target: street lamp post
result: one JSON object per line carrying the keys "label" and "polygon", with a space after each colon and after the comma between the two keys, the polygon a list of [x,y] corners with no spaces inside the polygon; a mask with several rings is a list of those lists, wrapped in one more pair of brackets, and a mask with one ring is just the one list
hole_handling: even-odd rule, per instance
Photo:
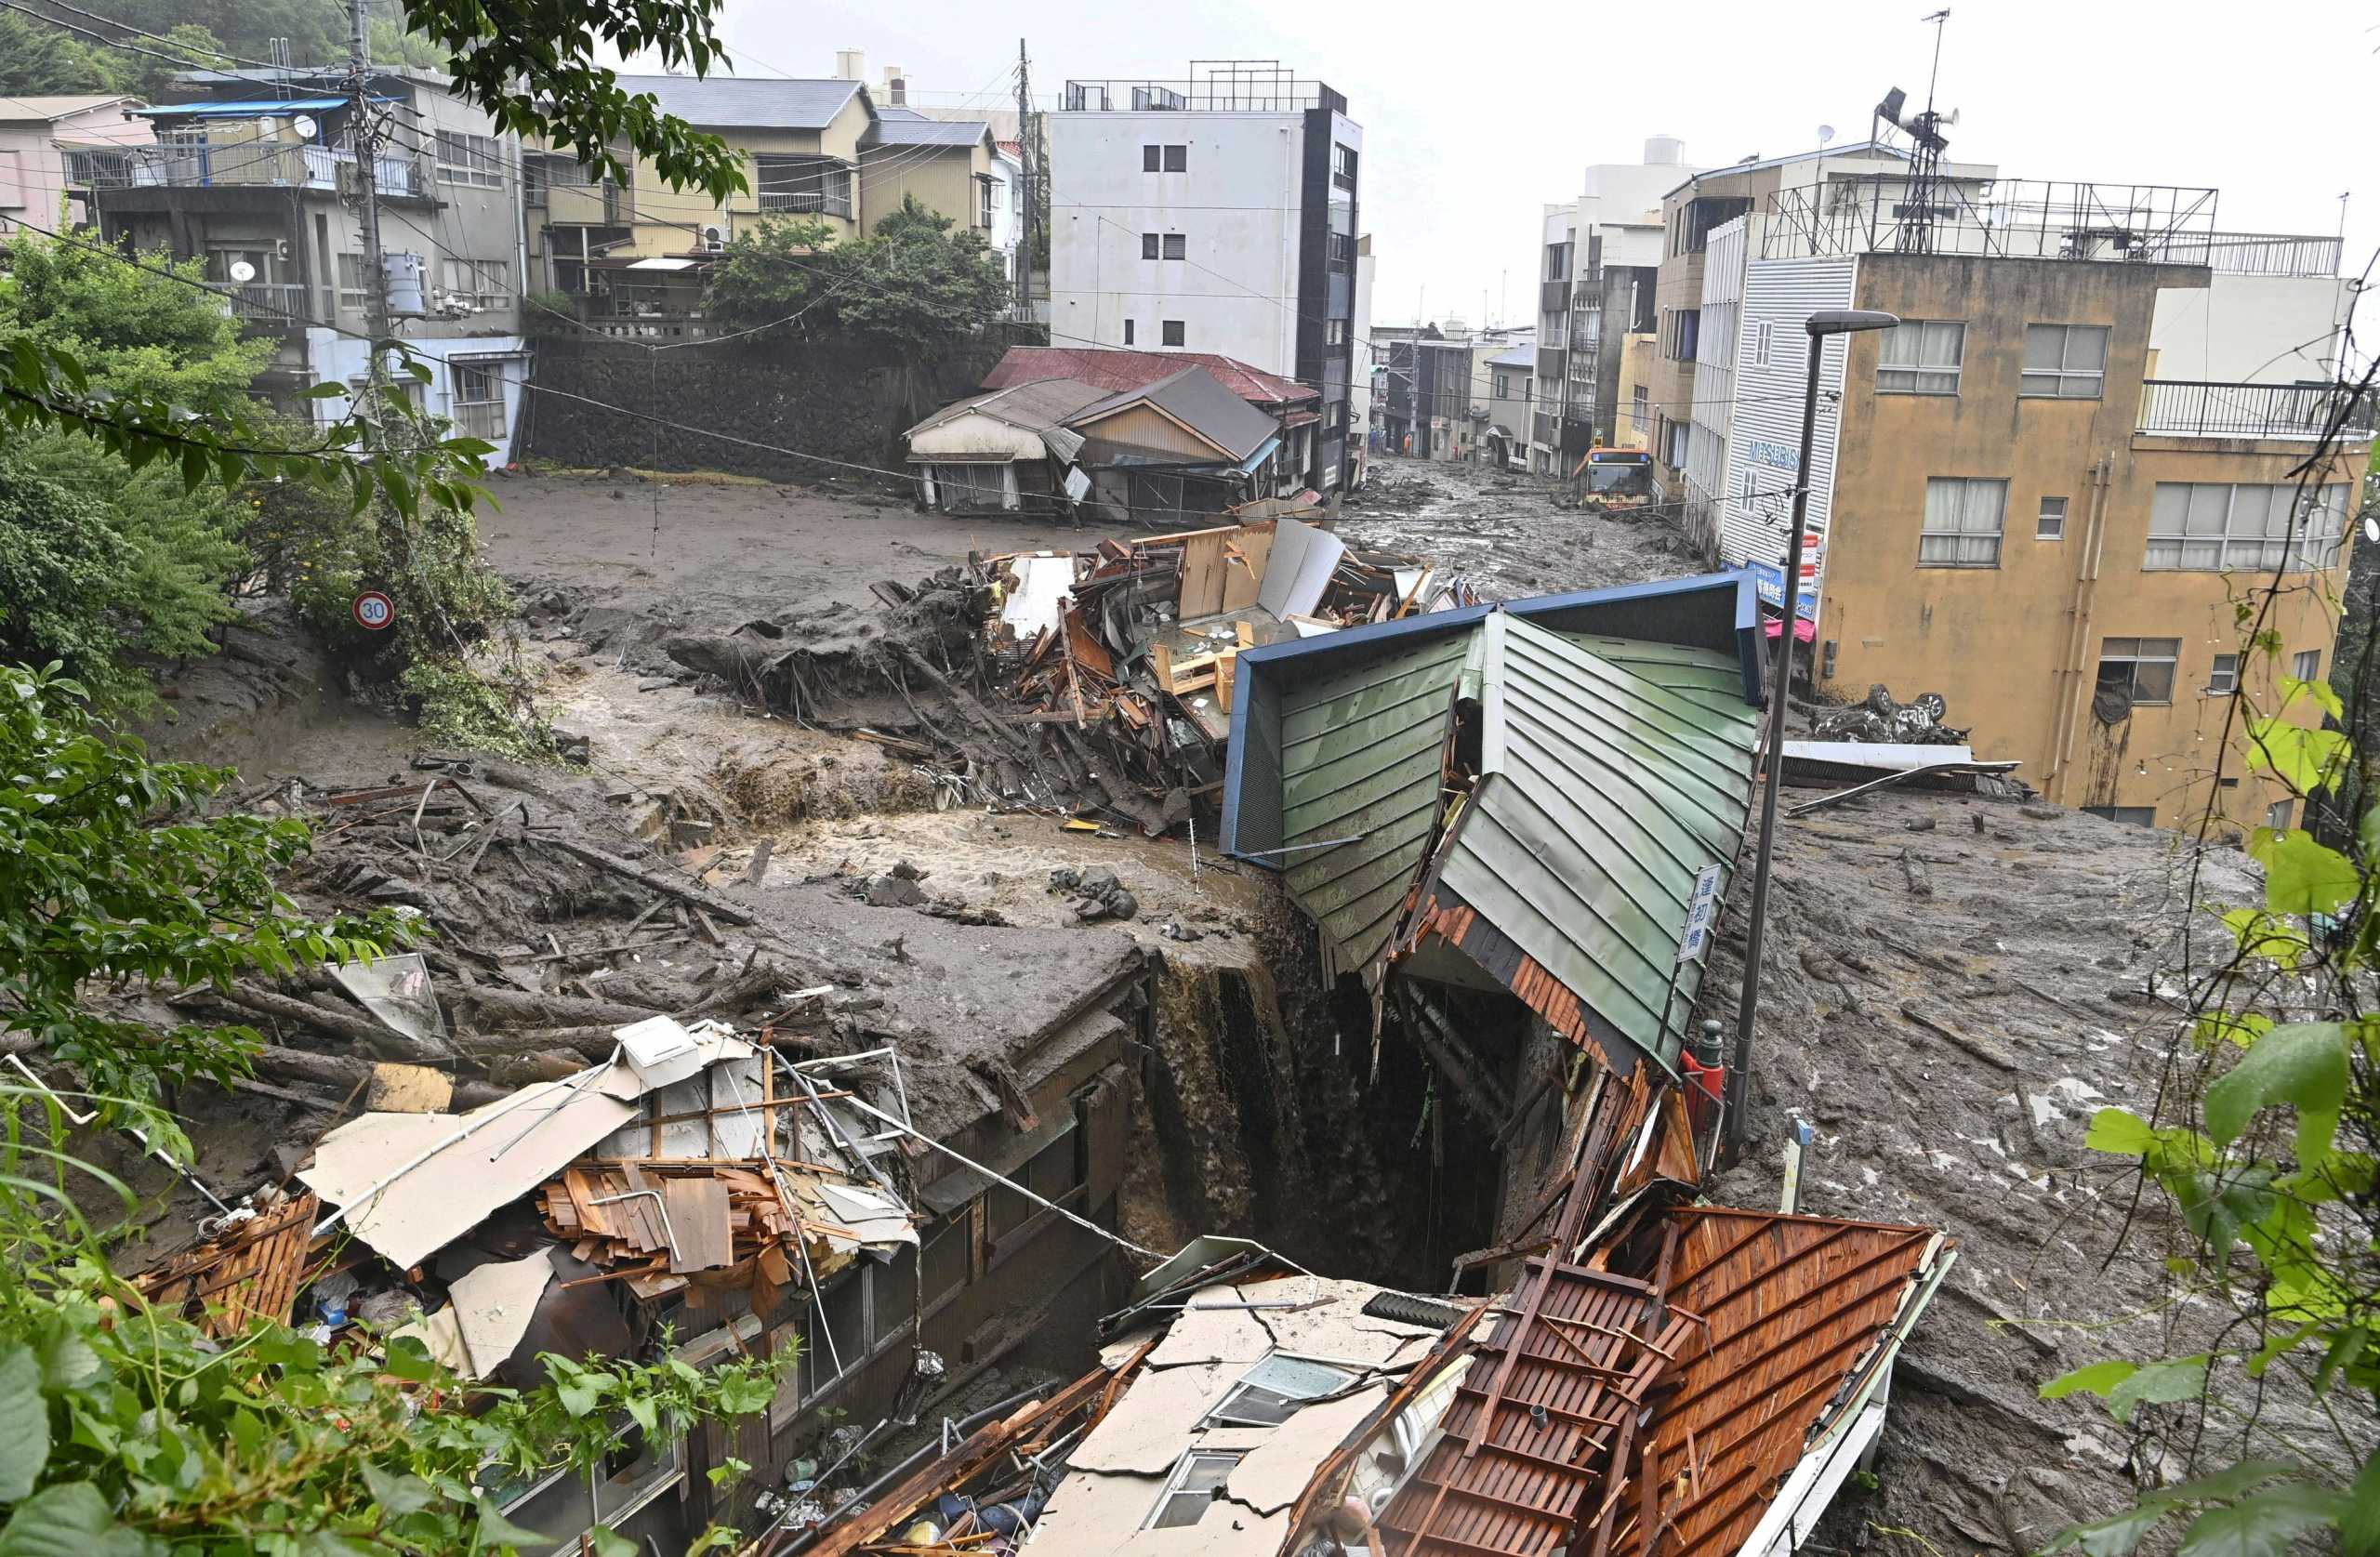
{"label": "street lamp post", "polygon": [[1796,637],[1800,565],[1805,541],[1821,362],[1827,337],[1893,327],[1901,323],[1897,316],[1881,310],[1822,310],[1806,320],[1808,365],[1790,544],[1783,563],[1781,621],[1769,684],[1761,826],[1734,1049],[1728,1057],[1723,1161],[1732,1166],[1741,1150],[1776,822],[1781,776],[1787,695]]}

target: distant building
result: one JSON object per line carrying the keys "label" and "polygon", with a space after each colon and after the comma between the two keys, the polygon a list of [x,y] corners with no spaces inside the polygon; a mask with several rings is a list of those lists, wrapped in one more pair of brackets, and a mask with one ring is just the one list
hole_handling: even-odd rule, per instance
{"label": "distant building", "polygon": [[5,241],[22,221],[50,231],[91,223],[90,183],[95,152],[155,140],[150,123],[137,114],[138,99],[121,95],[0,97],[0,241]]}
{"label": "distant building", "polygon": [[1062,109],[1044,117],[1051,166],[1051,338],[1055,343],[1222,353],[1319,389],[1322,419],[1305,477],[1326,497],[1350,482],[1358,194],[1362,135],[1341,95],[1319,82],[1295,80],[1276,67],[1227,63],[1193,81],[1065,82]]}
{"label": "distant building", "polygon": [[520,321],[521,218],[516,189],[517,144],[483,110],[451,94],[438,72],[377,71],[367,88],[387,112],[387,139],[375,163],[387,278],[367,275],[353,205],[355,174],[344,68],[194,72],[174,78],[174,101],[131,111],[155,126],[154,143],[79,150],[72,156],[107,240],[198,260],[249,330],[276,337],[277,356],[257,388],[294,415],[313,418],[341,415],[345,402],[304,398],[320,382],[364,386],[369,371],[366,300],[376,285],[390,289],[395,330],[429,364],[430,382],[401,386],[426,409],[496,446],[496,462],[506,461],[528,363]]}
{"label": "distant building", "polygon": [[[2281,708],[2276,676],[2325,680],[2374,417],[2369,403],[2349,414],[2333,387],[2347,297],[2336,238],[2215,231],[2214,190],[1949,178],[1914,201],[1906,171],[1784,188],[1707,234],[1702,310],[1729,310],[1726,385],[1731,415],[1707,431],[1722,462],[1702,510],[1714,559],[1765,571],[1764,593],[1780,593],[1808,359],[1805,321],[1821,309],[1886,310],[1903,323],[1828,348],[1815,432],[1807,548],[1801,560],[1819,685],[1853,698],[1880,682],[1901,700],[1938,693],[1981,759],[2021,761],[2018,775],[2056,801],[2132,822],[2188,825],[2200,816],[2237,694]],[[2294,798],[2233,752],[2221,812],[2238,827],[2298,824]],[[2253,654],[2232,607],[2254,578],[2281,571],[2290,582],[2266,618],[2280,655]],[[2299,468],[2325,429],[2345,415],[2338,455],[2300,481]],[[2300,696],[2289,716],[2311,723],[2320,710]],[[1713,398],[1706,356],[1697,402]]]}
{"label": "distant building", "polygon": [[1535,349],[1532,330],[1528,339],[1485,358],[1479,368],[1488,377],[1488,425],[1485,441],[1485,458],[1500,468],[1514,466],[1526,468],[1528,430],[1535,409]]}
{"label": "distant building", "polygon": [[[1735,165],[1695,172],[1673,181],[1659,201],[1662,236],[1658,289],[1659,352],[1650,381],[1653,424],[1646,445],[1656,453],[1656,483],[1665,496],[1706,508],[1721,459],[1711,429],[1728,405],[1726,385],[1697,382],[1706,373],[1728,376],[1732,367],[1734,299],[1725,289],[1707,305],[1704,299],[1705,255],[1715,234],[1729,221],[1765,206],[1782,191],[1822,191],[1810,197],[1813,209],[1838,200],[1868,180],[1906,177],[1911,165],[1908,152],[1895,146],[1867,141],[1771,158],[1747,158]],[[1997,171],[1989,165],[1943,163],[1938,173],[1961,189],[1976,189]],[[1741,257],[1736,256],[1734,273],[1739,282]]]}
{"label": "distant building", "polygon": [[1377,425],[1376,379],[1385,362],[1371,339],[1372,296],[1375,269],[1371,235],[1365,233],[1357,238],[1352,333],[1354,347],[1350,381],[1348,445],[1352,458],[1351,488],[1362,486],[1368,473],[1373,431]]}
{"label": "distant building", "polygon": [[1530,468],[1547,474],[1567,472],[1594,446],[1642,446],[1633,389],[1642,383],[1650,396],[1648,356],[1657,319],[1654,301],[1661,247],[1659,209],[1662,193],[1691,169],[1682,163],[1682,142],[1658,135],[1646,140],[1642,163],[1591,165],[1577,199],[1544,208],[1539,273],[1534,404],[1527,437]]}

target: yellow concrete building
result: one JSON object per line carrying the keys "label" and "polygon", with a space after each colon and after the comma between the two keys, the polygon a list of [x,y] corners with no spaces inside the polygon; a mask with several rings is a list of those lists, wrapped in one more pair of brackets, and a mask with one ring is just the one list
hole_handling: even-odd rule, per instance
{"label": "yellow concrete building", "polygon": [[[2194,191],[2098,191],[2072,200],[2098,216],[2072,220],[2058,198],[2009,196],[2005,213],[1987,221],[1938,220],[1911,253],[1897,218],[1825,228],[1772,211],[1749,247],[1726,449],[1719,561],[1757,564],[1781,579],[1811,312],[1842,306],[1889,311],[1900,328],[1849,337],[1827,348],[1805,573],[1817,586],[1815,670],[1821,687],[1853,700],[1881,683],[1901,701],[1937,693],[1980,758],[2020,761],[2018,774],[2055,800],[2140,824],[2193,825],[2211,802],[2239,827],[2295,819],[2289,797],[2241,760],[2241,697],[2268,711],[2279,706],[2278,677],[2327,678],[2373,417],[2360,410],[2317,468],[2294,478],[2338,412],[2332,344],[2347,300],[2334,239],[2223,234],[2193,225]],[[2268,585],[2279,567],[2285,585],[2265,623],[2279,640],[2279,658],[2251,653],[2236,607]],[[2232,748],[2219,791],[2213,783],[2228,727]],[[2320,713],[2301,697],[2291,716],[2310,724]]]}
{"label": "yellow concrete building", "polygon": [[794,80],[722,77],[622,76],[623,87],[655,97],[660,111],[723,139],[743,159],[748,189],[719,203],[699,190],[672,190],[642,158],[634,163],[626,186],[598,179],[567,154],[530,148],[523,153],[530,272],[536,285],[580,297],[580,318],[601,329],[634,337],[700,333],[700,298],[708,270],[737,232],[764,218],[811,218],[825,223],[830,244],[863,237],[910,197],[965,229],[994,234],[1014,197],[1010,170],[986,123],[932,119],[905,107],[879,108],[857,80]]}

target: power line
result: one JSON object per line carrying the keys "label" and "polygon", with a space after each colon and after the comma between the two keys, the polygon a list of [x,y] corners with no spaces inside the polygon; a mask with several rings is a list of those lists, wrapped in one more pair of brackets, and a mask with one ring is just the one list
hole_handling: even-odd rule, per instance
{"label": "power line", "polygon": [[[92,11],[65,0],[42,0],[45,4],[162,44],[181,46],[176,39]],[[219,59],[241,64],[292,75],[318,75],[323,73],[298,72],[270,61],[258,60],[218,49],[217,53]],[[192,64],[194,70],[218,71],[220,66],[184,61]]]}

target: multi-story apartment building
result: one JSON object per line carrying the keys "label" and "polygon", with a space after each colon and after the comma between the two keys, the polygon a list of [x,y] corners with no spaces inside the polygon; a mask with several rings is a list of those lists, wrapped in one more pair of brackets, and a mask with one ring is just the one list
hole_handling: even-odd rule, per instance
{"label": "multi-story apartment building", "polygon": [[1349,483],[1361,130],[1348,116],[1346,99],[1320,82],[1298,80],[1276,67],[1224,62],[1188,81],[1065,82],[1061,109],[1044,116],[1051,167],[1051,336],[1053,343],[1217,352],[1319,389],[1321,396],[1309,482],[1328,498]]}
{"label": "multi-story apartment building", "polygon": [[377,71],[366,86],[385,118],[386,140],[375,160],[387,275],[368,275],[354,202],[356,178],[343,69],[193,73],[175,78],[176,101],[133,111],[155,125],[155,140],[144,145],[77,148],[69,154],[74,178],[86,189],[108,240],[199,260],[249,328],[277,337],[277,357],[258,389],[301,416],[337,416],[342,401],[303,399],[302,391],[324,381],[363,386],[369,371],[366,299],[375,286],[390,290],[393,328],[430,366],[430,383],[404,386],[428,409],[496,445],[496,462],[506,460],[528,363],[518,314],[521,236],[516,146],[482,110],[451,95],[436,72]]}
{"label": "multi-story apartment building", "polygon": [[1567,472],[1593,446],[1642,443],[1633,434],[1633,385],[1645,378],[1637,359],[1652,348],[1655,286],[1660,251],[1658,210],[1662,193],[1691,169],[1683,165],[1683,144],[1672,137],[1649,138],[1641,163],[1591,165],[1576,200],[1545,206],[1537,270],[1539,277],[1534,402],[1530,428],[1517,430],[1527,442],[1529,466],[1542,474]]}
{"label": "multi-story apartment building", "polygon": [[1535,407],[1534,330],[1514,332],[1514,343],[1485,356],[1479,370],[1487,376],[1488,425],[1482,456],[1500,468],[1525,464],[1526,443]]}
{"label": "multi-story apartment building", "polygon": [[[672,190],[641,160],[631,168],[626,188],[599,178],[567,153],[532,148],[523,160],[529,259],[537,286],[572,295],[579,321],[605,334],[641,338],[700,336],[702,294],[717,257],[740,230],[765,218],[802,216],[824,224],[826,244],[861,239],[911,197],[960,228],[981,231],[1012,278],[1018,246],[1016,163],[1000,152],[990,125],[979,120],[940,120],[906,106],[879,107],[858,78],[813,80],[660,75],[621,77],[625,88],[654,97],[661,111],[721,138],[744,158],[747,188],[721,203],[698,189]],[[862,68],[847,50],[846,69]]]}
{"label": "multi-story apartment building", "polygon": [[[2229,233],[2215,226],[2216,191],[2101,184],[1937,184],[1931,199],[1910,201],[1905,173],[1784,191],[1713,233],[1704,297],[1738,299],[1714,544],[1717,558],[1781,574],[1798,455],[1809,315],[1831,308],[1885,310],[1902,323],[1828,346],[1816,430],[1804,574],[1811,591],[1817,681],[1853,697],[1879,682],[1901,699],[1938,693],[1981,758],[2021,761],[2019,775],[2057,801],[2135,822],[2184,825],[2202,814],[2234,697],[2278,707],[2277,676],[2327,677],[2356,502],[2373,435],[2369,405],[2346,416],[2344,440],[2314,468],[2300,469],[2344,407],[2334,355],[2351,284],[2337,277],[2337,239]],[[2217,803],[2230,823],[2286,825],[2291,798],[2233,753]],[[2251,652],[2233,604],[2278,569],[2289,582],[2267,617],[2280,656]],[[2319,718],[2303,697],[2291,717]]]}
{"label": "multi-story apartment building", "polygon": [[[1654,451],[1656,487],[1665,497],[1688,503],[1689,522],[1706,531],[1720,455],[1708,431],[1697,435],[1692,424],[1724,419],[1728,400],[1724,383],[1715,389],[1697,379],[1732,370],[1731,317],[1711,311],[1703,302],[1707,248],[1718,230],[1787,191],[1823,191],[1827,199],[1845,198],[1878,178],[1906,178],[1911,164],[1908,152],[1877,142],[1865,141],[1779,157],[1749,157],[1734,165],[1699,171],[1673,181],[1659,199],[1661,233],[1657,297],[1659,346],[1648,386],[1652,425],[1646,445]],[[1944,163],[1935,176],[1962,190],[1975,191],[1996,171],[1989,165]]]}
{"label": "multi-story apartment building", "polygon": [[149,122],[136,113],[137,99],[120,95],[0,97],[0,240],[6,240],[22,222],[48,231],[92,221],[87,177],[93,160],[86,153],[155,140]]}

